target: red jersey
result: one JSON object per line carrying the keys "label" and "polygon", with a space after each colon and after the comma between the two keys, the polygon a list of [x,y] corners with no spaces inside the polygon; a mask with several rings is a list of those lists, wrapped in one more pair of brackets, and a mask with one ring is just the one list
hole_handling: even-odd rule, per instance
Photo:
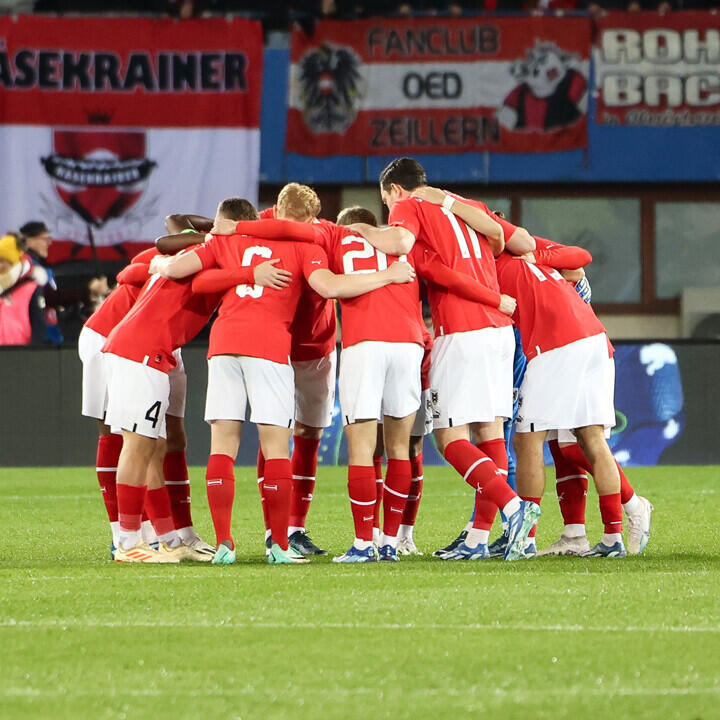
{"label": "red jersey", "polygon": [[[294,361],[303,361],[316,360],[328,355],[335,349],[337,334],[335,308],[333,300],[323,298],[303,282],[302,294],[299,301],[295,317],[291,326],[292,341],[290,357]],[[259,212],[260,219],[271,219],[275,218],[274,206]],[[334,224],[322,219],[318,219],[314,222],[321,226]]]}
{"label": "red jersey", "polygon": [[215,267],[231,268],[242,267],[253,267],[271,258],[280,258],[281,262],[276,265],[292,272],[293,276],[289,286],[279,290],[249,284],[239,285],[227,291],[223,295],[218,317],[211,330],[208,357],[224,354],[230,354],[257,357],[284,364],[289,363],[291,340],[290,328],[302,293],[303,281],[318,269],[327,268],[327,257],[320,246],[305,243],[260,239],[245,235],[214,236],[195,250],[205,269]]}
{"label": "red jersey", "polygon": [[[110,334],[113,328],[122,320],[132,307],[140,294],[142,288],[131,284],[119,283],[105,300],[86,321],[85,326],[106,337]],[[132,259],[131,263],[148,263],[159,252],[153,248],[140,253]],[[147,275],[148,281],[151,276]]]}
{"label": "red jersey", "polygon": [[605,329],[596,316],[590,305],[582,300],[572,286],[561,276],[557,270],[546,265],[533,264],[504,252],[497,258],[497,271],[501,292],[516,298],[517,306],[513,318],[522,338],[523,348],[528,361],[539,354],[597,334],[604,333]]}
{"label": "red jersey", "polygon": [[[436,252],[443,264],[460,273],[468,275],[492,290],[499,292],[495,263],[489,244],[485,236],[476,232],[456,216],[441,206],[425,202],[413,196],[394,203],[389,219],[390,224],[402,226],[412,233],[418,242],[426,245]],[[511,324],[511,319],[493,307],[464,299],[429,283],[428,296],[436,336],[493,327],[503,327]],[[488,207],[479,201],[457,198],[490,214]],[[411,253],[410,262],[415,265],[415,255]],[[417,257],[418,267],[422,265],[421,258]]]}
{"label": "red jersey", "polygon": [[[348,347],[364,341],[405,342],[423,344],[422,331],[423,326],[419,300],[418,282],[414,281],[409,283],[388,285],[352,298],[340,300],[342,315],[342,347]],[[371,273],[386,269],[389,265],[398,260],[397,256],[387,255],[375,249],[363,238],[356,235],[346,228],[327,222],[315,227],[318,244],[323,247],[327,255],[330,269],[337,274]]]}
{"label": "red jersey", "polygon": [[[102,350],[144,364],[167,373],[176,363],[172,353],[192,340],[208,321],[220,299],[216,294],[193,294],[191,287],[192,277],[174,280],[155,274],[145,286],[132,308],[124,318],[112,331]],[[183,251],[188,252],[200,246],[195,246]]]}

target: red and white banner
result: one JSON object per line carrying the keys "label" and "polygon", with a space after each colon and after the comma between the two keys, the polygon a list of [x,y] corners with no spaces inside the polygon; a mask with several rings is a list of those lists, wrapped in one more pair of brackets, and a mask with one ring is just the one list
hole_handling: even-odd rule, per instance
{"label": "red and white banner", "polygon": [[648,13],[611,13],[599,19],[594,52],[596,84],[598,95],[596,119],[599,124],[668,127],[720,126],[720,20],[717,13],[688,12]]}
{"label": "red and white banner", "polygon": [[43,220],[53,233],[50,261],[73,259],[122,259],[164,232],[163,217],[172,212],[198,212],[212,216],[219,201],[231,195],[257,201],[260,146],[260,108],[262,73],[262,33],[260,23],[246,20],[205,19],[176,22],[170,19],[129,19],[22,17],[17,21],[0,17],[0,187],[0,215],[5,229],[17,228],[29,220]]}
{"label": "red and white banner", "polygon": [[585,18],[524,17],[463,20],[439,19],[387,19],[356,22],[327,21],[318,23],[312,38],[297,28],[292,36],[287,150],[307,155],[389,155],[413,153],[450,153],[468,151],[511,152],[552,152],[587,146],[586,112],[591,23]]}

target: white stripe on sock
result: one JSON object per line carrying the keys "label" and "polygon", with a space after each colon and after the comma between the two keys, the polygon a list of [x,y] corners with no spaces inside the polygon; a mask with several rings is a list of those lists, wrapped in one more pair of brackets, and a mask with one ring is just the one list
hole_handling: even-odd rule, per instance
{"label": "white stripe on sock", "polygon": [[405,498],[405,499],[409,496],[406,494],[402,494],[390,488],[386,485],[385,487],[385,491],[390,493],[398,497]]}
{"label": "white stripe on sock", "polygon": [[490,461],[490,457],[483,457],[474,462],[466,472],[463,477],[463,480],[466,481],[469,476],[478,465],[486,461]]}
{"label": "white stripe on sock", "polygon": [[365,502],[357,501],[351,498],[350,499],[351,503],[363,506],[367,506],[374,505],[376,501],[374,500]]}
{"label": "white stripe on sock", "polygon": [[292,478],[296,480],[311,480],[315,481],[317,477],[313,476],[293,475],[292,474]]}
{"label": "white stripe on sock", "polygon": [[96,472],[115,472],[117,471],[117,467],[96,467]]}
{"label": "white stripe on sock", "polygon": [[580,474],[570,475],[559,478],[556,479],[556,483],[559,483],[567,480],[574,479],[587,479],[587,475],[583,473],[584,474]]}

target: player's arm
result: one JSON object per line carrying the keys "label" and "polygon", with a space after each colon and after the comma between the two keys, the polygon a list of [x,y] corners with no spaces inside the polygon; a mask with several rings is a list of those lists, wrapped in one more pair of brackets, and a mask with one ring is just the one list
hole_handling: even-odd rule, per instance
{"label": "player's arm", "polygon": [[416,276],[414,268],[407,262],[395,262],[387,269],[382,271],[367,273],[345,274],[336,274],[329,270],[327,256],[323,249],[318,246],[308,249],[305,255],[303,266],[303,273],[310,287],[323,297],[330,299],[352,298],[393,283],[400,284],[413,281]]}
{"label": "player's arm", "polygon": [[440,189],[429,186],[424,186],[413,191],[413,195],[420,198],[424,201],[443,206],[458,217],[475,230],[482,234],[487,238],[494,256],[498,256],[505,246],[505,239],[502,226],[483,210],[457,199]]}
{"label": "player's arm", "polygon": [[157,250],[164,254],[173,255],[184,249],[200,242],[202,238],[198,232],[194,230],[184,230],[179,233],[169,234],[156,238],[155,243]]}
{"label": "player's arm", "polygon": [[201,271],[192,280],[192,290],[196,293],[221,293],[240,284],[253,284],[280,290],[289,285],[293,274],[285,269],[274,267],[275,263],[280,262],[280,258],[273,258],[254,267],[227,268],[215,268]]}
{"label": "player's arm", "polygon": [[419,275],[428,282],[446,289],[447,291],[464,299],[484,304],[495,308],[508,315],[512,315],[516,307],[516,300],[510,296],[499,293],[481,284],[474,278],[454,270],[443,263],[435,253],[428,251],[424,253],[424,259],[416,264]]}
{"label": "player's arm", "polygon": [[560,270],[576,270],[584,267],[592,262],[592,256],[586,249],[576,246],[567,246],[557,243],[552,242],[543,238],[536,237],[536,249],[532,254],[534,262],[548,266]]}
{"label": "player's arm", "polygon": [[415,235],[409,230],[399,225],[392,225],[380,228],[364,223],[357,223],[346,226],[348,230],[363,237],[368,243],[385,254],[400,256],[410,252],[415,242]]}
{"label": "player's arm", "polygon": [[173,214],[166,217],[165,224],[168,233],[172,235],[181,233],[185,230],[193,230],[203,234],[209,232],[213,225],[213,219],[202,216],[191,214]]}
{"label": "player's arm", "polygon": [[134,262],[124,268],[117,274],[116,279],[117,283],[141,287],[148,279],[148,275],[150,263]]}
{"label": "player's arm", "polygon": [[289,240],[313,243],[316,239],[316,232],[314,226],[310,223],[303,223],[290,220],[270,219],[259,219],[261,220],[240,221],[236,223],[234,233],[242,234],[269,240]]}
{"label": "player's arm", "polygon": [[178,279],[183,278],[197,273],[203,269],[203,263],[201,259],[195,251],[191,251],[178,255],[171,256],[163,255],[159,255],[154,258],[150,264],[149,272],[152,274],[158,274],[165,278]]}

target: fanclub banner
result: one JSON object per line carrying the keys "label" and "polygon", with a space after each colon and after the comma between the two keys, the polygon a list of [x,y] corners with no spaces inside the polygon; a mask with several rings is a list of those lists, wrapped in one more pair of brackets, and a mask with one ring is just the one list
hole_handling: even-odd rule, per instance
{"label": "fanclub banner", "polygon": [[262,71],[262,33],[260,23],[244,20],[207,19],[175,22],[170,19],[21,17],[18,21],[0,17],[0,178],[0,216],[3,230],[18,227],[30,219],[44,220],[56,240],[51,247],[51,261],[78,259],[123,259],[164,232],[162,219],[171,212],[213,213],[218,202],[231,194],[257,201],[260,142],[259,126]]}
{"label": "fanclub banner", "polygon": [[347,23],[336,21],[319,22],[312,38],[299,29],[293,31],[292,42],[287,150],[314,156],[423,153],[449,153],[465,151],[513,152],[551,152],[587,146],[586,112],[590,37],[590,24],[586,18],[527,17],[462,20],[442,19],[386,19]]}
{"label": "fanclub banner", "polygon": [[611,13],[599,18],[594,52],[596,83],[598,91],[597,120],[599,124],[666,127],[720,126],[720,20],[716,13],[690,12],[675,12],[663,14],[647,13]]}

